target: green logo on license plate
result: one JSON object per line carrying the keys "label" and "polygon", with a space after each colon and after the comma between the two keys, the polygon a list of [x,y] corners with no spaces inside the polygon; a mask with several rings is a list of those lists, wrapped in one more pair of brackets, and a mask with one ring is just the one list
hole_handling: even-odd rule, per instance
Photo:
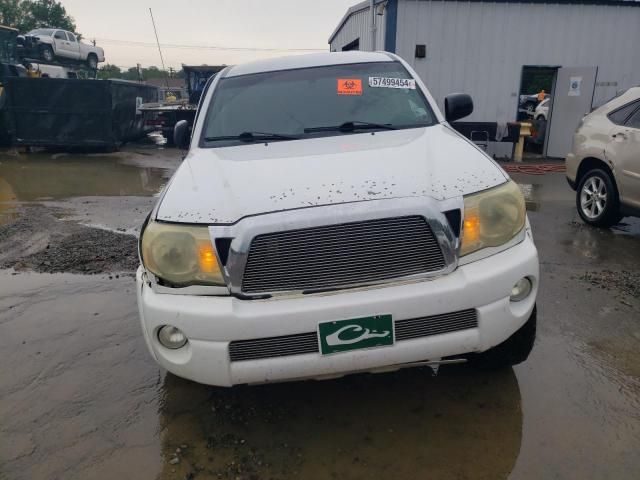
{"label": "green logo on license plate", "polygon": [[344,320],[320,323],[318,329],[321,351],[322,354],[327,354],[358,349],[390,345],[394,344],[394,336],[392,316],[387,314],[348,320]]}

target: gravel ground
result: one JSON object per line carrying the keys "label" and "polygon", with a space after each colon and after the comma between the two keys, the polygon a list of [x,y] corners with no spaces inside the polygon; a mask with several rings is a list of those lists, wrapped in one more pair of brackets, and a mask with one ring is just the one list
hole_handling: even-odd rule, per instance
{"label": "gravel ground", "polygon": [[588,282],[592,285],[608,290],[612,290],[633,297],[640,298],[640,272],[636,271],[621,270],[615,271],[605,269],[600,271],[589,271],[584,273],[580,278]]}
{"label": "gravel ground", "polygon": [[0,227],[0,268],[12,268],[18,271],[29,270],[44,273],[57,273],[61,272],[91,274],[118,272],[133,272],[138,266],[137,241],[135,236],[86,226],[58,218],[61,214],[61,210],[37,206],[24,207],[17,218]]}

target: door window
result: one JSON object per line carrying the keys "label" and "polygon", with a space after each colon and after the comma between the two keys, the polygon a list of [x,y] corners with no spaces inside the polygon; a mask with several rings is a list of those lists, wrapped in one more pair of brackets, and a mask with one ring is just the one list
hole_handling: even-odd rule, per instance
{"label": "door window", "polygon": [[67,32],[67,37],[70,42],[76,43],[76,38],[74,34]]}
{"label": "door window", "polygon": [[54,33],[54,38],[56,39],[63,40],[67,40],[65,33],[66,32],[60,31],[56,31],[55,35]]}
{"label": "door window", "polygon": [[627,120],[626,125],[630,127],[640,129],[640,108],[635,111],[635,113]]}

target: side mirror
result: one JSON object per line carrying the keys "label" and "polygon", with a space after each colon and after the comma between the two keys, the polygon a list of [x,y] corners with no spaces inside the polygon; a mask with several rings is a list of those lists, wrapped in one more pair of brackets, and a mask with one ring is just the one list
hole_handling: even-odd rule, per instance
{"label": "side mirror", "polygon": [[470,115],[473,111],[473,102],[470,95],[461,93],[454,93],[445,97],[444,105],[445,107],[445,117],[448,122],[452,122]]}
{"label": "side mirror", "polygon": [[190,135],[188,121],[186,120],[180,120],[175,124],[173,134],[173,140],[176,147],[183,150],[187,150],[189,148],[190,140]]}

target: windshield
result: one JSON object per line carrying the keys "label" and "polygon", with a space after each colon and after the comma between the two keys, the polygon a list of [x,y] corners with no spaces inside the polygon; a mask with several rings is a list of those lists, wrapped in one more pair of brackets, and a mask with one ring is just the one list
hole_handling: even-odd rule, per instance
{"label": "windshield", "polygon": [[52,35],[54,30],[52,29],[37,29],[29,32],[28,35],[39,35],[48,36]]}
{"label": "windshield", "polygon": [[423,127],[436,124],[436,117],[425,98],[406,69],[398,62],[378,62],[327,66],[261,73],[221,79],[217,85],[206,116],[201,145],[205,147],[218,147],[265,139],[282,141],[315,136],[342,135],[349,133],[376,130]]}

